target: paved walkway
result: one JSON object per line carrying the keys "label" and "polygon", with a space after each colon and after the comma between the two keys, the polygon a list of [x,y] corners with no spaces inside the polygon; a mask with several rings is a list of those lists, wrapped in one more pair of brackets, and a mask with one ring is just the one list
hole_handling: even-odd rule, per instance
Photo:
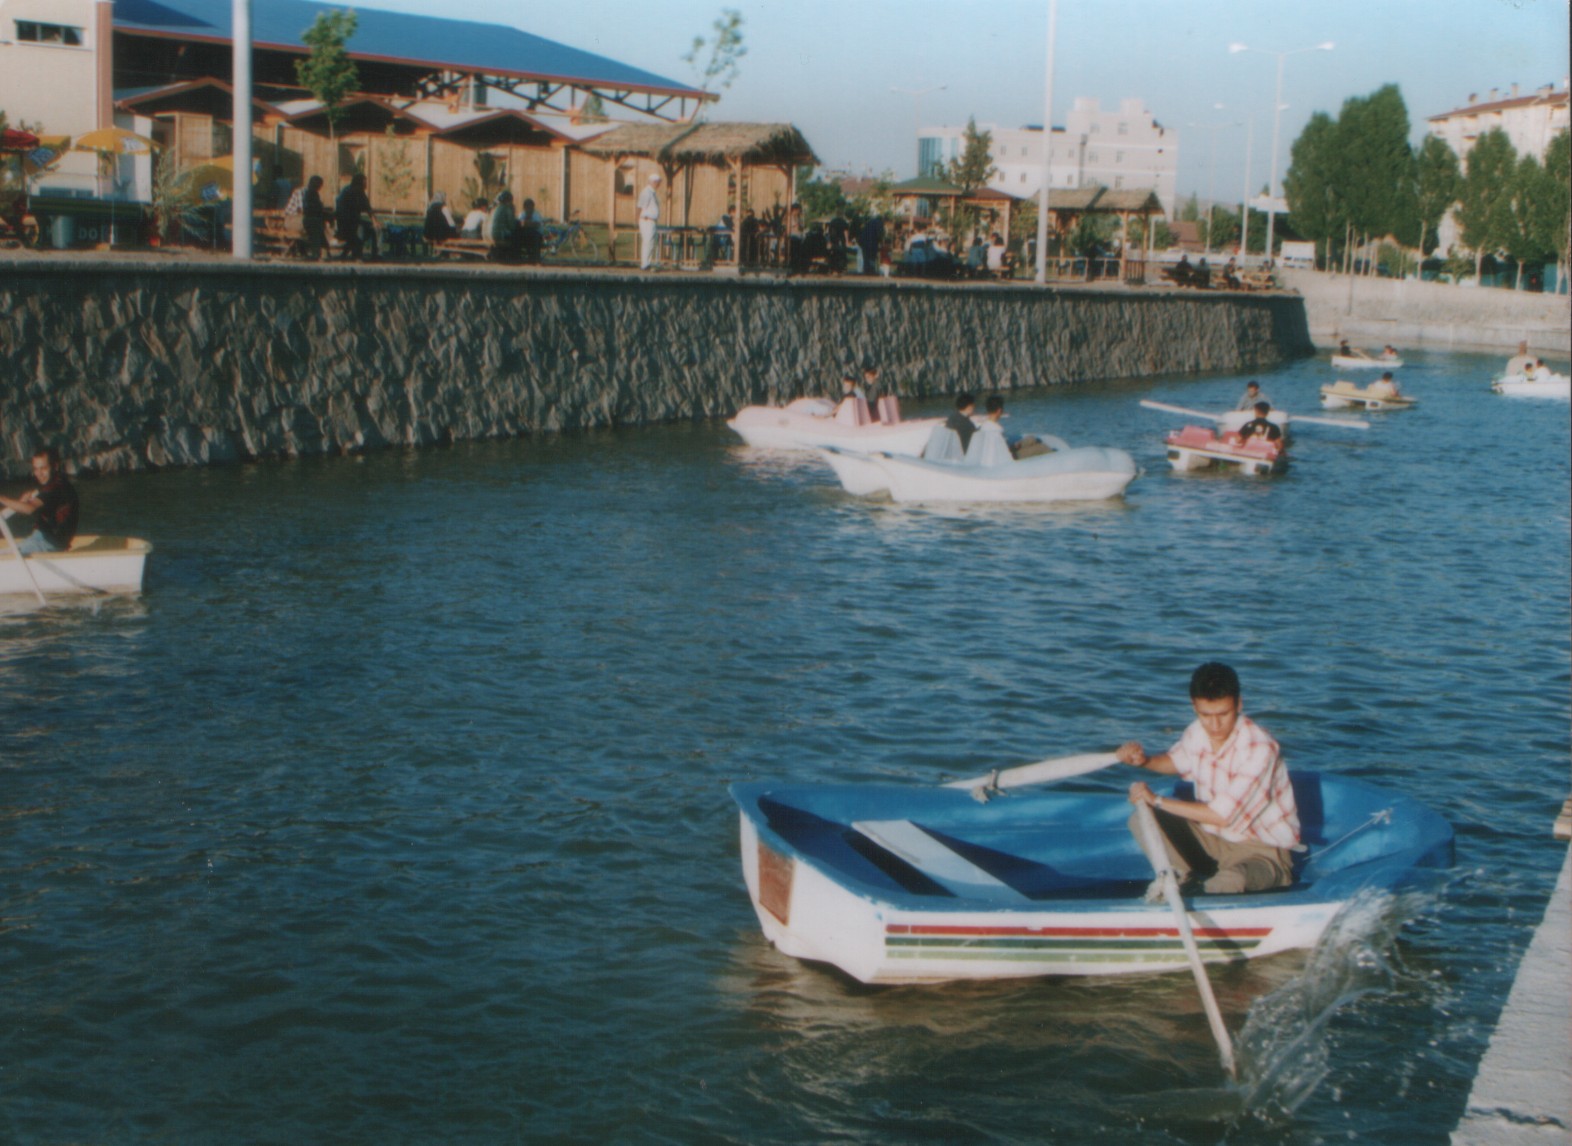
{"label": "paved walkway", "polygon": [[1572,1143],[1572,854],[1570,850],[1543,919],[1525,956],[1470,1095],[1466,1113],[1452,1136],[1453,1146],[1543,1146]]}

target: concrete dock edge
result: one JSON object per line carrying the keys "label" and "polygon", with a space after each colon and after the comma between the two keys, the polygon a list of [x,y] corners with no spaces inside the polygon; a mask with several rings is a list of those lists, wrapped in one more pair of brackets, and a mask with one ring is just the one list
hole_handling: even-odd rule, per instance
{"label": "concrete dock edge", "polygon": [[1453,1146],[1546,1146],[1553,1143],[1572,1143],[1572,854],[1569,850],[1543,919],[1523,959],[1513,987],[1478,1072],[1464,1116],[1452,1136]]}

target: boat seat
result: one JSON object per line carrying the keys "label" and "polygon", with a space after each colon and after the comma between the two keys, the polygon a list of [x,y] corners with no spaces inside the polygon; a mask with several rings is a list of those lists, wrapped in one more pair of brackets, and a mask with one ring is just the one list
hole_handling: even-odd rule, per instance
{"label": "boat seat", "polygon": [[852,822],[853,830],[911,866],[958,897],[1012,903],[1029,902],[1028,897],[983,869],[910,820],[864,821]]}
{"label": "boat seat", "polygon": [[1204,448],[1215,444],[1215,436],[1210,429],[1194,426],[1186,426],[1170,437],[1170,445]]}
{"label": "boat seat", "polygon": [[966,458],[958,433],[941,423],[932,430],[922,454],[923,460],[960,463]]}
{"label": "boat seat", "polygon": [[894,425],[899,423],[901,419],[898,398],[893,394],[884,394],[877,399],[877,411],[879,420],[883,423],[889,425]]}
{"label": "boat seat", "polygon": [[843,424],[857,426],[866,426],[873,422],[868,403],[866,399],[861,397],[855,397],[850,401],[842,401],[837,410],[835,417],[836,421]]}

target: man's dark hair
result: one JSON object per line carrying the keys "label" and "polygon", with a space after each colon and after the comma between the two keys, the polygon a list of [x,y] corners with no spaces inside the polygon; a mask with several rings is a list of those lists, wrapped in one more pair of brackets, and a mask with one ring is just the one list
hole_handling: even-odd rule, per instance
{"label": "man's dark hair", "polygon": [[34,451],[33,458],[44,457],[53,473],[59,473],[62,469],[62,460],[59,451],[53,447],[44,447]]}
{"label": "man's dark hair", "polygon": [[967,392],[963,392],[958,394],[955,400],[955,406],[957,410],[965,410],[966,408],[975,406],[975,399],[973,395]]}
{"label": "man's dark hair", "polygon": [[1207,662],[1198,667],[1192,675],[1190,685],[1190,696],[1192,700],[1201,699],[1213,700],[1226,698],[1238,700],[1241,694],[1239,679],[1235,671],[1228,665],[1218,662]]}
{"label": "man's dark hair", "polygon": [[998,411],[1002,411],[1004,407],[1004,399],[999,395],[991,395],[986,399],[985,406],[986,412],[991,413]]}
{"label": "man's dark hair", "polygon": [[1271,408],[1269,403],[1264,401],[1259,401],[1254,404],[1254,411],[1260,417],[1264,417],[1269,413]]}

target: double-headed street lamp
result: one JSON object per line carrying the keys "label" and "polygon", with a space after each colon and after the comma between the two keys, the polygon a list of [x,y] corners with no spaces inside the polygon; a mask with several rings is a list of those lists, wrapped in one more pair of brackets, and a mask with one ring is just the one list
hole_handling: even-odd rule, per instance
{"label": "double-headed street lamp", "polygon": [[1290,55],[1313,51],[1332,51],[1335,43],[1328,41],[1320,44],[1298,49],[1276,52],[1253,48],[1241,43],[1231,43],[1228,47],[1230,54],[1251,51],[1276,56],[1278,61],[1276,96],[1274,108],[1271,163],[1268,192],[1269,201],[1267,216],[1266,256],[1268,260],[1272,260],[1275,225],[1275,202],[1278,198],[1278,155],[1280,116],[1283,109],[1283,85],[1285,60]]}

